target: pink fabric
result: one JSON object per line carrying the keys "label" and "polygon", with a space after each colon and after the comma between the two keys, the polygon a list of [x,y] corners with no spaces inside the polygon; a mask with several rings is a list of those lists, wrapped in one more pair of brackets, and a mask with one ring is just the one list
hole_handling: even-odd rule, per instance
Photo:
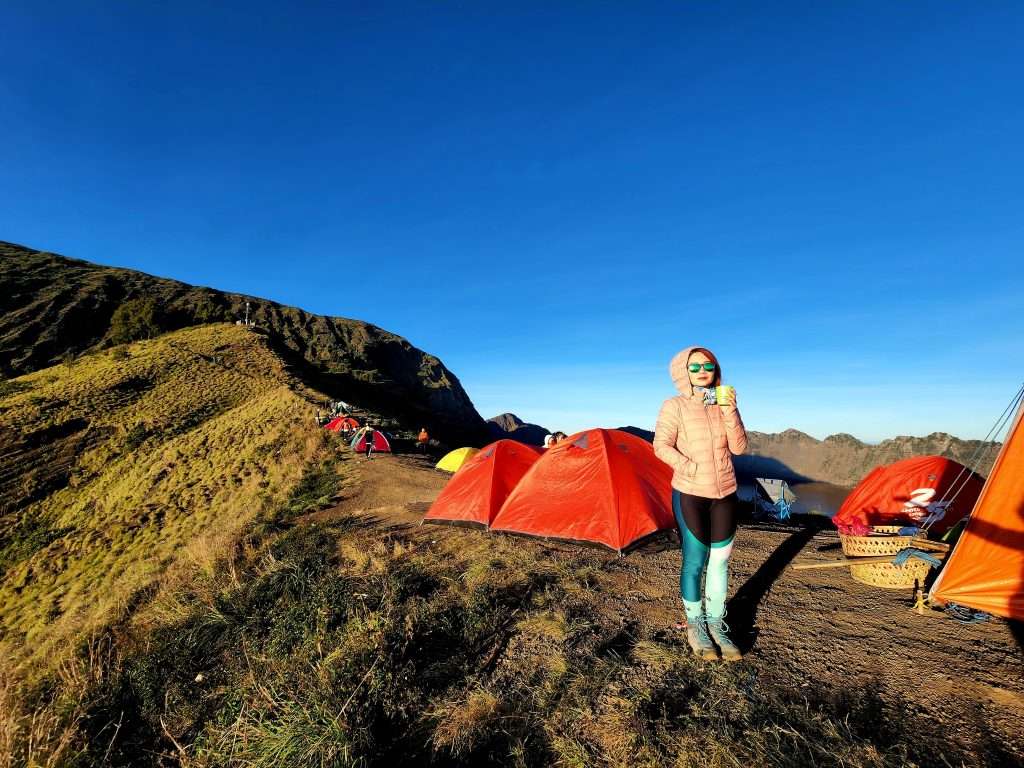
{"label": "pink fabric", "polygon": [[856,521],[848,525],[844,525],[840,523],[836,525],[837,529],[844,535],[861,536],[869,535],[872,531],[872,527]]}
{"label": "pink fabric", "polygon": [[703,399],[693,396],[686,367],[689,356],[696,347],[689,347],[676,355],[669,364],[670,374],[681,394],[665,401],[662,406],[656,424],[653,444],[656,456],[673,469],[672,487],[682,492],[707,498],[722,498],[735,491],[737,486],[731,455],[743,454],[747,447],[747,436],[738,410],[703,404]]}

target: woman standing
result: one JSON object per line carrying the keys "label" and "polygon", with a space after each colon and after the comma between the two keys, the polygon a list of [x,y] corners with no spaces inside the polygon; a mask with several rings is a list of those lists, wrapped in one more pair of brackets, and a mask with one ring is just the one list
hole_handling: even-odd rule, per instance
{"label": "woman standing", "polygon": [[[665,401],[658,416],[654,440],[654,451],[659,458],[673,468],[672,491],[673,508],[682,543],[682,562],[680,588],[685,610],[688,642],[695,653],[707,659],[717,658],[713,640],[725,660],[739,660],[742,654],[728,636],[728,628],[724,621],[728,578],[728,563],[736,530],[737,502],[735,473],[731,456],[746,451],[747,436],[736,405],[735,389],[722,390],[725,402],[716,403],[715,387],[721,386],[721,369],[716,357],[705,347],[690,347],[677,354],[670,363],[670,376],[681,394]],[[700,586],[706,568],[704,592]]]}

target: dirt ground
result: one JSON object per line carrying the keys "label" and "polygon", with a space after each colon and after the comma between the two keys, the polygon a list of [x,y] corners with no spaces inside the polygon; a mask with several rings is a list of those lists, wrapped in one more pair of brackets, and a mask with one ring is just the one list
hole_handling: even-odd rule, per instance
{"label": "dirt ground", "polygon": [[[937,611],[913,612],[911,591],[875,588],[852,581],[846,568],[794,571],[787,567],[795,562],[829,561],[841,556],[837,533],[824,522],[809,520],[818,527],[741,524],[731,565],[728,621],[749,665],[759,681],[828,695],[873,688],[885,701],[897,702],[918,720],[934,724],[934,732],[921,738],[954,740],[969,752],[989,739],[1001,745],[1009,760],[1024,764],[1024,638],[1000,619],[965,626]],[[309,521],[353,513],[366,517],[384,533],[397,532],[425,546],[450,537],[483,537],[497,534],[444,526],[420,525],[423,514],[449,478],[423,457],[378,455],[369,461],[354,457],[348,460],[357,463],[338,506],[308,517]],[[609,575],[615,588],[603,590],[602,611],[636,633],[655,638],[670,632],[681,615],[678,587],[680,556],[674,538],[654,540],[622,558],[605,550],[586,548]],[[552,554],[580,552],[573,544],[523,538],[523,545]]]}

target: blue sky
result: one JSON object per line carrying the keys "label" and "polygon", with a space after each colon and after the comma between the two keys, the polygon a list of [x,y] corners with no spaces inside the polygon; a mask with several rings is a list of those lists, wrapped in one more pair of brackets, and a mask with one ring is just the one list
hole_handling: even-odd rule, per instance
{"label": "blue sky", "polygon": [[718,353],[749,428],[772,431],[795,427],[819,437],[844,431],[866,440],[939,431],[981,438],[1024,379],[1024,46],[1024,6],[1018,3],[445,3],[357,4],[165,3],[49,4],[6,2],[0,12],[0,239],[376,323],[439,357],[457,374],[484,418],[506,410],[554,429],[652,424],[662,399],[672,394],[666,363],[680,347],[702,343]]}

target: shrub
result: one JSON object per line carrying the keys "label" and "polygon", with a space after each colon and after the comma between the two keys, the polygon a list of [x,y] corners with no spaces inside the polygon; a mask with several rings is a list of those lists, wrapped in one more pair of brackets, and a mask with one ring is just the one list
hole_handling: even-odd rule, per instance
{"label": "shrub", "polygon": [[110,329],[110,340],[115,344],[121,344],[139,340],[152,338],[160,333],[161,329],[155,300],[151,298],[141,298],[127,301],[119,306],[112,315]]}
{"label": "shrub", "polygon": [[6,380],[0,379],[0,397],[16,394],[29,389],[28,385],[23,382],[11,380]]}
{"label": "shrub", "polygon": [[203,293],[197,298],[193,311],[193,321],[197,324],[204,324],[218,322],[226,320],[227,315],[225,308],[214,299],[213,296],[207,293]]}
{"label": "shrub", "polygon": [[140,423],[135,425],[126,433],[124,441],[124,447],[125,451],[130,452],[135,450],[149,437],[149,432],[145,425]]}

